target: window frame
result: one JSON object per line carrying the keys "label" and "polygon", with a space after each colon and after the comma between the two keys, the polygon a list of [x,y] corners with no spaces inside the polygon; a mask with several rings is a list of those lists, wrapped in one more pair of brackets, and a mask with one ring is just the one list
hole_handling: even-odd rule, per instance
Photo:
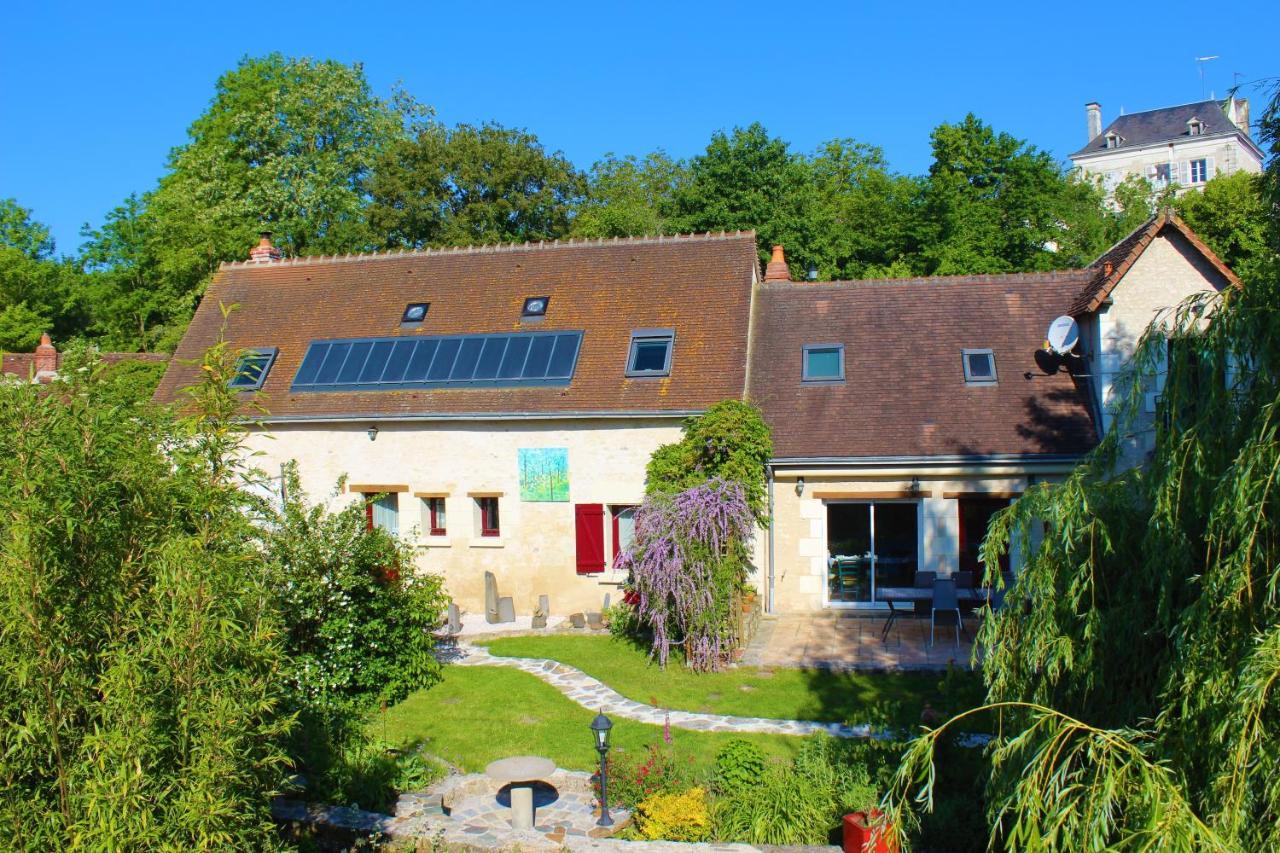
{"label": "window frame", "polygon": [[[234,375],[228,382],[228,387],[235,391],[254,391],[262,388],[278,355],[278,347],[254,347],[244,349],[237,358]],[[242,366],[246,360],[254,357],[265,357],[266,361],[259,373],[256,382],[249,384],[235,384],[242,374]]]}
{"label": "window frame", "polygon": [[[673,361],[675,330],[668,328],[644,328],[631,331],[630,342],[625,367],[625,376],[629,378],[663,377],[670,376]],[[635,370],[633,366],[638,350],[638,344],[661,341],[666,343],[666,349],[663,369]]]}
{"label": "window frame", "polygon": [[[962,350],[962,363],[964,379],[967,385],[998,385],[998,373],[994,351],[990,348],[967,348]],[[971,370],[970,359],[974,355],[986,355],[990,360],[991,372],[990,377],[974,376]]]}
{"label": "window frame", "polygon": [[[811,384],[838,383],[844,382],[846,378],[845,347],[843,343],[817,343],[802,345],[802,382]],[[814,376],[810,374],[809,356],[812,352],[830,350],[837,350],[839,365],[838,376]]]}
{"label": "window frame", "polygon": [[609,504],[608,509],[610,517],[611,543],[611,554],[610,567],[616,562],[621,553],[620,544],[620,532],[619,519],[624,512],[631,511],[633,537],[634,539],[634,528],[635,514],[639,507],[634,504]]}
{"label": "window frame", "polygon": [[[501,534],[501,516],[498,496],[488,495],[481,495],[474,498],[478,513],[478,524],[480,538],[499,538]],[[492,520],[490,514],[486,509],[488,502],[492,502]],[[490,521],[494,523],[489,527]]]}
{"label": "window frame", "polygon": [[[430,302],[423,302],[419,303],[407,303],[401,318],[401,325],[418,326],[425,322],[429,314]],[[409,316],[410,311],[420,306],[423,310],[423,315],[421,319],[411,319]]]}
{"label": "window frame", "polygon": [[371,531],[376,527],[374,509],[376,505],[384,501],[383,508],[391,511],[395,519],[395,530],[383,528],[389,535],[399,538],[400,512],[398,492],[360,492],[365,505],[366,530]]}
{"label": "window frame", "polygon": [[[533,296],[525,298],[522,306],[521,315],[521,320],[535,320],[545,318],[546,314],[549,309],[550,296]],[[541,301],[542,307],[541,311],[532,311],[530,308],[531,304]]]}
{"label": "window frame", "polygon": [[447,524],[447,509],[445,496],[438,495],[420,497],[426,508],[427,535],[431,537],[442,537],[448,535]]}
{"label": "window frame", "polygon": [[[1208,158],[1203,157],[1188,161],[1188,171],[1189,183],[1193,185],[1206,183],[1208,180]],[[1199,166],[1200,175],[1197,180],[1197,163]]]}

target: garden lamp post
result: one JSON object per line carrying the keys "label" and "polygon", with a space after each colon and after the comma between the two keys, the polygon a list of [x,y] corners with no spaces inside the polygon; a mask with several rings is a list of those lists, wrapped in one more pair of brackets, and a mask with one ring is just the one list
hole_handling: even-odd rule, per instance
{"label": "garden lamp post", "polygon": [[601,815],[596,824],[603,827],[613,826],[613,821],[609,814],[607,804],[607,791],[606,758],[610,746],[609,735],[612,725],[611,721],[601,711],[593,720],[590,725],[594,737],[595,747],[600,755],[600,783]]}

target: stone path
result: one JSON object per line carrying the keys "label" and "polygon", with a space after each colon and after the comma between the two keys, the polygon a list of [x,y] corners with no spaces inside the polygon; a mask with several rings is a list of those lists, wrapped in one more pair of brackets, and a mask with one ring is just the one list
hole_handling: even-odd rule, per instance
{"label": "stone path", "polygon": [[556,661],[547,659],[503,657],[492,655],[487,648],[460,641],[451,662],[463,666],[502,666],[515,668],[535,676],[551,685],[576,703],[591,711],[603,709],[610,715],[659,726],[669,721],[671,726],[688,730],[723,732],[776,734],[802,736],[823,733],[842,738],[890,737],[888,733],[879,732],[868,725],[852,726],[836,723],[733,716],[661,709],[629,699],[596,679],[577,669]]}

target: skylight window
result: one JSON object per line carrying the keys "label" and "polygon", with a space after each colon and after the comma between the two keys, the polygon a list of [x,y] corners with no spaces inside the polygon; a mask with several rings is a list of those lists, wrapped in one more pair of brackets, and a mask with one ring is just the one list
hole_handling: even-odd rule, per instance
{"label": "skylight window", "polygon": [[670,374],[674,336],[674,329],[640,329],[632,332],[625,376],[632,377],[666,376]]}
{"label": "skylight window", "polygon": [[962,351],[962,356],[965,380],[967,384],[982,385],[996,384],[997,377],[994,353],[992,349],[967,349]]}
{"label": "skylight window", "polygon": [[411,303],[406,306],[401,321],[404,324],[415,324],[422,323],[426,318],[429,308],[429,303]]}
{"label": "skylight window", "polygon": [[522,310],[522,318],[526,319],[535,318],[540,318],[545,316],[549,302],[549,297],[543,296],[531,297],[525,299]]}
{"label": "skylight window", "polygon": [[255,390],[261,388],[267,376],[277,354],[277,348],[258,348],[244,351],[238,359],[235,369],[235,374],[228,384],[231,388],[237,390]]}
{"label": "skylight window", "polygon": [[834,382],[843,381],[845,377],[844,366],[844,347],[840,344],[815,344],[803,346],[802,381],[807,382]]}

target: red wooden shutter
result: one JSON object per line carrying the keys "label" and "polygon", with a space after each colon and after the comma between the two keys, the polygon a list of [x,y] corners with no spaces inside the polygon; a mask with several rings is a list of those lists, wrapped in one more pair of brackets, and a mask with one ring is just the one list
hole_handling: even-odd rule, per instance
{"label": "red wooden shutter", "polygon": [[588,574],[602,572],[604,568],[604,508],[602,504],[575,504],[577,574]]}

